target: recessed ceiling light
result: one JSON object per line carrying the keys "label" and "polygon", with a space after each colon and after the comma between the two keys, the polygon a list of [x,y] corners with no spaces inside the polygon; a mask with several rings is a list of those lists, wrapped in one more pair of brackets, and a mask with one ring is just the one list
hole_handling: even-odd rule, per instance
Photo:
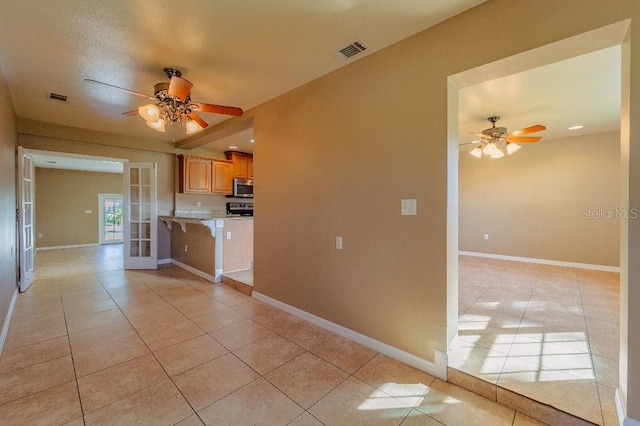
{"label": "recessed ceiling light", "polygon": [[253,138],[252,140],[251,138],[250,143],[254,143],[255,142]]}
{"label": "recessed ceiling light", "polygon": [[237,149],[238,147],[233,145],[228,147],[230,148],[228,149]]}
{"label": "recessed ceiling light", "polygon": [[575,130],[582,129],[583,127],[583,125],[577,125],[575,126],[569,127],[568,130]]}

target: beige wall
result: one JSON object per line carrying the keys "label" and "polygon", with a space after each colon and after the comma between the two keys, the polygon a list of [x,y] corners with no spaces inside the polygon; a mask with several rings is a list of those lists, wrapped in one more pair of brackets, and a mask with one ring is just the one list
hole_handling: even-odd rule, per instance
{"label": "beige wall", "polygon": [[[99,207],[98,194],[122,194],[123,182],[122,174],[86,172],[82,171],[45,168],[36,168],[35,185],[35,197],[36,201],[35,218],[35,239],[37,248],[99,243]],[[88,209],[92,213],[85,213]]]}
{"label": "beige wall", "polygon": [[[620,211],[620,134],[615,132],[567,139],[546,140],[530,145],[523,144],[523,148],[513,155],[497,160],[474,158],[465,151],[460,151],[459,178],[459,250],[541,259],[611,266],[619,266],[620,220],[615,214]],[[483,240],[484,233],[489,234],[489,240]]]}
{"label": "beige wall", "polygon": [[12,298],[17,286],[16,271],[16,253],[17,249],[16,232],[16,219],[15,215],[16,207],[15,177],[16,169],[16,148],[17,144],[16,121],[11,101],[11,97],[2,74],[0,72],[0,328],[4,326]]}
{"label": "beige wall", "polygon": [[[447,194],[449,177],[447,170],[448,107],[447,80],[449,76],[630,18],[635,18],[631,33],[633,53],[640,52],[640,2],[633,0],[616,1],[616,7],[598,0],[492,0],[421,33],[346,66],[254,109],[255,174],[261,185],[256,190],[254,271],[256,291],[431,361],[434,349],[447,350]],[[626,382],[635,387],[628,405],[630,415],[640,419],[640,400],[640,372],[630,367],[623,389],[623,399],[627,396]],[[400,199],[417,198],[419,212],[417,216],[400,216]],[[640,81],[640,62],[634,58],[631,81]],[[344,250],[335,250],[335,236],[344,237]],[[640,93],[632,94],[632,110],[640,101]],[[296,208],[282,211],[292,201]],[[608,46],[606,40],[594,49]],[[640,335],[630,339],[640,343]]]}
{"label": "beige wall", "polygon": [[[254,235],[252,219],[228,219],[224,221],[223,236],[223,263],[222,261],[223,272],[228,272],[251,269],[253,261],[253,239]],[[226,239],[228,234],[230,234],[230,238]]]}
{"label": "beige wall", "polygon": [[[172,223],[171,236],[171,258],[215,277],[215,240],[211,234],[211,230],[207,226],[196,224],[186,223],[186,232],[183,231],[180,225],[176,223]],[[165,226],[163,221],[161,226]]]}

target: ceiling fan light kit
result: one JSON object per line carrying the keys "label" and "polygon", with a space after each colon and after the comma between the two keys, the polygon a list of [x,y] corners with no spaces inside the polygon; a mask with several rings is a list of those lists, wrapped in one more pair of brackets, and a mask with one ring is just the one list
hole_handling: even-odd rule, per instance
{"label": "ceiling fan light kit", "polygon": [[197,133],[209,125],[195,112],[197,111],[237,116],[244,114],[241,108],[195,102],[191,100],[190,93],[193,84],[187,80],[181,77],[181,72],[174,68],[165,68],[164,72],[171,81],[158,83],[154,87],[154,92],[153,96],[90,79],[84,79],[86,81],[103,85],[125,91],[131,94],[149,99],[155,102],[140,107],[136,110],[126,112],[122,115],[138,115],[143,118],[148,126],[159,132],[164,132],[166,125],[178,124],[186,129],[187,134]]}
{"label": "ceiling fan light kit", "polygon": [[509,133],[505,127],[496,127],[495,124],[500,118],[500,116],[492,116],[487,119],[492,123],[492,127],[484,130],[480,133],[471,133],[482,139],[471,143],[481,143],[481,145],[470,151],[469,154],[477,158],[482,158],[483,154],[488,157],[494,159],[502,158],[506,155],[510,155],[518,151],[522,147],[514,142],[529,143],[534,143],[540,140],[542,137],[536,137],[520,136],[530,133],[546,130],[546,126],[536,125],[525,128]]}

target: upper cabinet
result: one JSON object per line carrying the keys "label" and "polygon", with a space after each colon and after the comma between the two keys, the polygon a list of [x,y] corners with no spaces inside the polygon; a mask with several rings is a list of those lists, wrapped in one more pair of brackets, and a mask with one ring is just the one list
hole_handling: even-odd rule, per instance
{"label": "upper cabinet", "polygon": [[213,160],[212,164],[213,168],[212,177],[212,193],[228,195],[232,194],[233,190],[233,162],[226,160]]}
{"label": "upper cabinet", "polygon": [[253,155],[247,153],[232,151],[226,152],[227,159],[233,161],[233,177],[238,178],[253,179]]}
{"label": "upper cabinet", "polygon": [[205,194],[209,193],[214,194],[228,195],[232,194],[233,162],[228,160],[212,159],[208,158],[180,155],[178,156],[179,168],[179,192],[184,193]]}
{"label": "upper cabinet", "polygon": [[211,193],[212,160],[207,158],[185,156],[179,155],[179,191],[185,193]]}

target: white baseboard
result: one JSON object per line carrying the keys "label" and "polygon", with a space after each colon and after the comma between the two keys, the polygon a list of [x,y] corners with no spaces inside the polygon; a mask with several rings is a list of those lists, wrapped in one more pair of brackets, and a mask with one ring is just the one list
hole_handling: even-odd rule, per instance
{"label": "white baseboard", "polygon": [[197,269],[178,261],[174,259],[170,259],[170,263],[175,265],[192,273],[211,282],[217,283],[221,281],[220,280],[216,281],[216,278],[213,276]]}
{"label": "white baseboard", "polygon": [[0,337],[0,354],[1,356],[3,351],[5,342],[7,337],[12,316],[15,305],[19,291],[19,287],[16,287],[5,319]]}
{"label": "white baseboard", "polygon": [[620,273],[620,267],[569,262],[543,259],[521,257],[477,252],[459,251],[459,255],[465,256],[469,256],[503,260],[547,265],[585,269]]}
{"label": "white baseboard", "polygon": [[434,350],[435,360],[435,364],[414,355],[339,325],[282,302],[253,290],[252,297],[291,314],[334,333],[363,345],[380,353],[437,377],[443,380],[447,381],[447,371],[448,359],[446,353],[438,350]]}
{"label": "white baseboard", "polygon": [[621,396],[620,398],[619,387],[615,392],[615,404],[620,426],[640,426],[640,421],[627,417],[626,416],[626,411],[624,405],[623,407]]}
{"label": "white baseboard", "polygon": [[167,258],[163,259],[158,259],[157,262],[158,265],[170,264],[172,263],[172,259],[170,258]]}
{"label": "white baseboard", "polygon": [[51,250],[58,249],[64,249],[77,248],[90,247],[97,246],[100,244],[94,243],[90,244],[69,245],[61,246],[57,246],[41,247],[37,247],[36,250],[37,251]]}

